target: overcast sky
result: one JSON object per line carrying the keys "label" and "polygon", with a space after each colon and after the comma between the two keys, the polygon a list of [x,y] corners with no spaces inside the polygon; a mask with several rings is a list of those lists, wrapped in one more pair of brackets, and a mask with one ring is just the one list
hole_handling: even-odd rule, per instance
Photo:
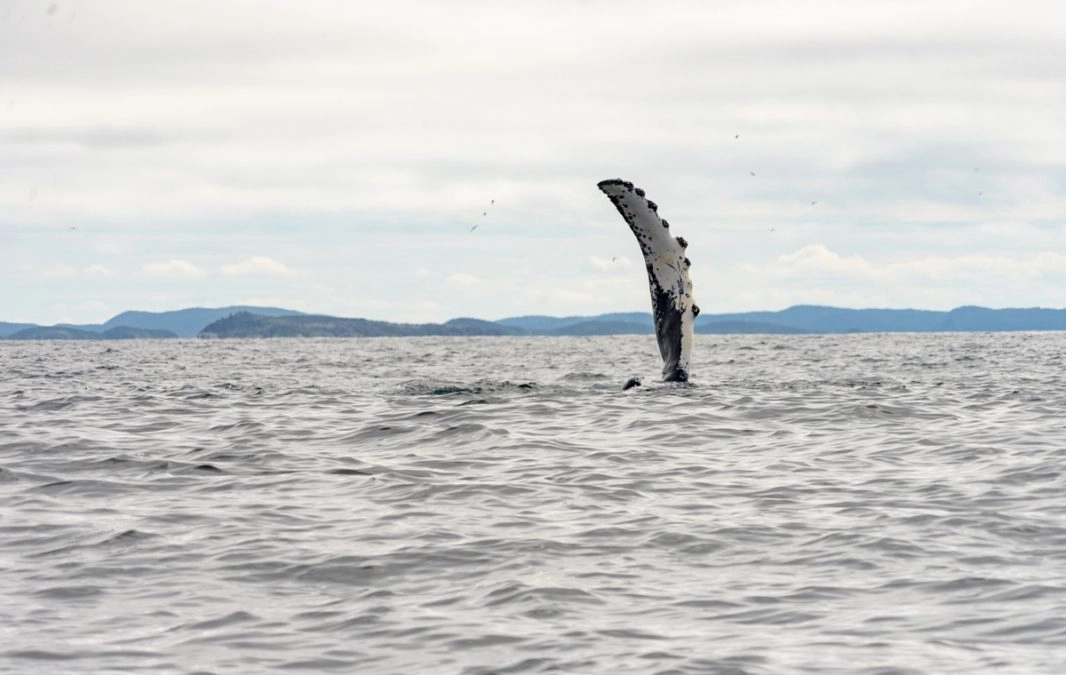
{"label": "overcast sky", "polygon": [[635,239],[595,183],[619,176],[643,187],[689,244],[696,298],[705,312],[781,309],[793,304],[942,309],[963,305],[1066,307],[1066,4],[1054,1],[786,2],[457,2],[0,0],[0,321],[101,322],[120,311],[253,304],[395,321],[437,321],[459,316],[571,315],[649,309],[647,284]]}

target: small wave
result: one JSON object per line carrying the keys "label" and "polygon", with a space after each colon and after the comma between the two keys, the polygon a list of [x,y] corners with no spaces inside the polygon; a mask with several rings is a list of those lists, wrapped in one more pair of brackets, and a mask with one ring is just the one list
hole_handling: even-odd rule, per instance
{"label": "small wave", "polygon": [[1066,548],[1062,356],[1066,334],[969,336],[716,337],[713,349],[702,341],[692,367],[700,386],[661,385],[619,391],[626,378],[658,364],[654,338],[533,338],[126,342],[97,370],[96,346],[0,343],[7,377],[0,379],[0,475],[3,618],[26,630],[8,631],[1,658],[12,672],[262,672],[336,669],[340,672],[816,672],[852,667],[858,672],[1055,672],[1054,651],[1066,643],[1066,584],[1060,583]]}
{"label": "small wave", "polygon": [[572,372],[562,375],[559,379],[566,382],[600,382],[608,380],[617,379],[617,375],[613,378],[609,375],[600,373],[588,372],[582,372]]}

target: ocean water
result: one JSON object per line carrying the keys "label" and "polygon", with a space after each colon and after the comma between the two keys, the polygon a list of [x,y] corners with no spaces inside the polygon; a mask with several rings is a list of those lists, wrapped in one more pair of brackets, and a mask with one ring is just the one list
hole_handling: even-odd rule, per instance
{"label": "ocean water", "polygon": [[653,338],[428,338],[260,341],[0,342],[0,672],[127,673],[359,672],[366,673],[1059,673],[1066,671],[1066,333],[813,336],[698,336],[693,385],[657,385],[621,392],[621,383],[636,374],[652,385],[660,364]]}

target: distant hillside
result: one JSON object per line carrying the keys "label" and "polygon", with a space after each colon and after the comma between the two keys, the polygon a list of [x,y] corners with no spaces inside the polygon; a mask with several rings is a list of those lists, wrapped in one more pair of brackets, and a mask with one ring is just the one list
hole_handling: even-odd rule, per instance
{"label": "distant hillside", "polygon": [[[528,335],[604,335],[627,334],[654,334],[653,318],[651,312],[629,312],[625,313],[612,313],[589,317],[571,317],[559,318],[544,316],[530,316],[502,319],[496,323],[524,331]],[[724,334],[758,333],[763,334],[788,334],[814,332],[808,329],[767,320],[748,320],[746,315],[713,315],[701,314],[695,322],[695,333]],[[752,313],[760,316],[774,313]]]}
{"label": "distant hillside", "polygon": [[158,339],[177,338],[178,336],[172,331],[161,329],[136,328],[122,325],[107,329],[98,334],[101,339]]}
{"label": "distant hillside", "polygon": [[[362,319],[349,319],[313,315],[266,317],[244,312],[222,319],[206,327],[200,336],[206,338],[326,337],[352,337],[482,335],[492,336],[507,335],[586,336],[636,334],[652,334],[654,331],[649,314],[646,323],[627,322],[618,320],[600,320],[596,317],[574,323],[566,322],[553,330],[536,332],[471,318],[454,319],[443,324],[400,324]],[[799,329],[764,323],[730,321],[713,324],[705,333],[799,333],[806,332]],[[608,316],[643,316],[640,312],[629,315],[603,315]]]}
{"label": "distant hillside", "polygon": [[1066,330],[1066,309],[1029,308],[1025,309],[991,309],[973,306],[966,306],[949,311],[942,324],[942,330],[963,331],[1065,330]]}
{"label": "distant hillside", "polygon": [[[696,333],[818,333],[1000,331],[1025,330],[1066,330],[1066,309],[992,309],[977,307],[961,307],[948,312],[906,309],[848,309],[803,305],[775,311],[716,314],[702,313],[695,322]],[[502,319],[496,323],[523,330],[528,334],[566,335],[571,334],[616,334],[611,331],[627,333],[653,332],[653,322],[651,312],[605,314],[592,317],[573,317],[525,316]],[[636,330],[634,324],[646,326],[644,331]]]}
{"label": "distant hillside", "polygon": [[818,306],[795,306],[776,312],[754,312],[700,316],[697,322],[697,330],[706,329],[709,325],[725,321],[750,321],[775,324],[817,333],[896,332],[1007,331],[1014,330],[1066,330],[1066,309],[991,309],[976,307],[960,307],[948,312],[906,309],[846,309]]}
{"label": "distant hillside", "polygon": [[476,334],[487,335],[523,335],[527,334],[524,330],[502,325],[496,322],[472,318],[463,317],[450,320],[442,325],[456,329],[463,329],[471,332],[466,334],[474,335]]}
{"label": "distant hillside", "polygon": [[704,325],[700,325],[703,318],[702,314],[696,321],[696,332],[702,334],[803,334],[813,332],[804,329],[773,323],[750,321],[731,320],[710,322]]}
{"label": "distant hillside", "polygon": [[[30,329],[37,329],[32,338],[14,338],[22,339],[119,339],[119,333],[113,333],[111,338],[101,336],[109,330],[123,328],[126,333],[131,329],[143,331],[162,331],[157,337],[194,337],[206,326],[212,322],[240,311],[248,311],[267,316],[300,315],[304,313],[291,310],[268,307],[233,306],[221,308],[189,308],[180,310],[161,312],[131,311],[124,312],[101,324],[59,324],[47,327],[32,324],[0,323],[0,338],[12,337],[17,333]],[[95,336],[74,337],[82,332],[100,334]],[[136,337],[150,336],[149,332]]]}
{"label": "distant hillside", "polygon": [[507,334],[507,328],[476,320],[457,320],[443,324],[402,324],[362,319],[349,319],[325,316],[308,315],[271,317],[244,312],[240,312],[214,322],[203,329],[199,336],[205,338],[264,338],[287,337],[362,337],[421,336],[502,335]]}
{"label": "distant hillside", "polygon": [[654,334],[654,327],[651,322],[649,314],[649,321],[639,323],[614,320],[600,320],[596,318],[566,325],[553,329],[541,334],[576,336],[638,334]]}
{"label": "distant hillside", "polygon": [[915,332],[940,330],[945,312],[918,310],[868,309],[856,310],[817,306],[794,306],[784,310],[773,312],[752,312],[710,315],[701,315],[698,321],[706,327],[711,324],[736,321],[774,324],[799,329],[805,332],[828,333],[873,332],[892,332],[896,331]]}
{"label": "distant hillside", "polygon": [[[167,312],[125,312],[100,325],[61,325],[49,327],[0,322],[0,338],[29,339],[119,339],[127,335],[134,337],[190,337],[198,335],[225,337],[465,335],[516,335],[581,336],[654,333],[651,312],[625,312],[586,316],[553,317],[540,315],[513,317],[495,321],[461,317],[441,324],[406,324],[305,314],[294,310],[240,306],[221,308],[191,308]],[[704,313],[694,322],[697,334],[757,333],[770,334],[810,333],[1006,331],[1066,330],[1066,309],[1024,308],[996,309],[968,306],[946,312],[908,309],[850,309],[803,305],[776,311],[715,314]],[[230,320],[235,314],[244,318]]]}
{"label": "distant hillside", "polygon": [[164,312],[126,311],[103,323],[102,330],[122,325],[137,328],[163,329],[171,331],[180,337],[196,337],[208,324],[238,312],[249,312],[266,316],[302,315],[304,313],[286,309],[269,307],[234,306],[221,308],[193,308]]}
{"label": "distant hillside", "polygon": [[49,327],[33,326],[8,335],[6,339],[13,340],[107,340],[130,339],[152,339],[177,338],[172,331],[133,328],[126,326],[119,326],[103,331],[90,331],[68,326],[53,326]]}
{"label": "distant hillside", "polygon": [[501,319],[495,323],[524,331],[527,334],[551,334],[560,335],[573,334],[577,335],[590,333],[581,333],[582,328],[577,328],[575,332],[565,332],[568,328],[592,322],[603,323],[615,323],[623,328],[625,332],[632,332],[632,324],[643,324],[648,326],[648,330],[635,332],[647,332],[653,330],[652,317],[651,312],[627,312],[625,313],[611,313],[592,316],[581,316],[555,317],[539,315],[524,316]]}
{"label": "distant hillside", "polygon": [[0,338],[5,338],[8,336],[24,329],[36,327],[35,324],[0,322]]}

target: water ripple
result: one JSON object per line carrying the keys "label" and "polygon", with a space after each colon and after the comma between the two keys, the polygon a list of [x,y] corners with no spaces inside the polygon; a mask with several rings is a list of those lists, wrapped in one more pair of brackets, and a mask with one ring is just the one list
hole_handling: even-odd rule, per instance
{"label": "water ripple", "polygon": [[[6,377],[0,384],[0,605],[0,672],[112,672],[784,673],[1059,672],[1066,636],[1066,384],[1061,376],[1066,334],[969,335],[703,336],[689,387],[653,383],[657,349],[650,337],[121,342],[114,345],[0,342]],[[621,392],[622,381],[643,372],[646,386]]]}

